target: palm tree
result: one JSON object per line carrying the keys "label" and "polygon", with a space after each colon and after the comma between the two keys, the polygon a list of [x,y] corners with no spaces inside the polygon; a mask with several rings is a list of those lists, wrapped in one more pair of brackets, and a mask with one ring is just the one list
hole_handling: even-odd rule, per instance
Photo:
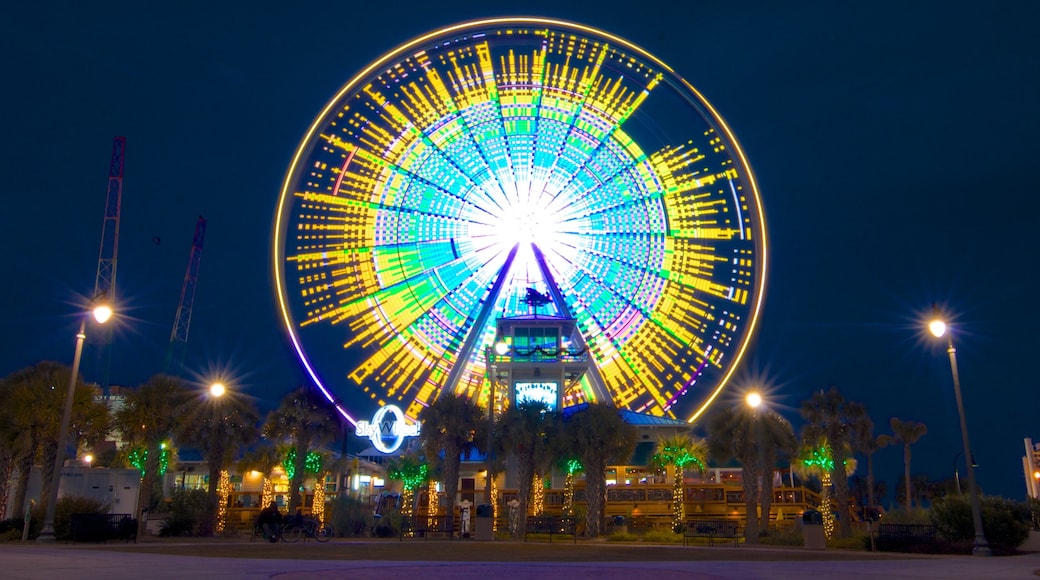
{"label": "palm tree", "polygon": [[258,444],[247,451],[237,463],[237,468],[239,472],[256,471],[262,474],[262,483],[260,501],[258,505],[262,508],[267,507],[274,498],[273,484],[271,480],[271,475],[275,467],[279,465],[280,459],[283,455],[274,443],[266,439],[262,439]]}
{"label": "palm tree", "polygon": [[[143,450],[144,464],[138,502],[139,513],[150,508],[153,501],[153,490],[161,475],[163,453],[169,453],[165,443],[182,428],[184,405],[190,400],[191,394],[180,378],[158,373],[136,389],[126,393],[123,407],[116,412],[115,424],[130,447]],[[142,516],[139,520],[138,538],[145,533],[146,521]]]}
{"label": "palm tree", "polygon": [[427,464],[416,454],[408,453],[391,460],[387,467],[387,474],[389,478],[398,480],[402,482],[402,491],[400,501],[400,511],[403,516],[409,517],[413,515],[415,507],[416,492],[428,479],[429,473]]}
{"label": "palm tree", "polygon": [[207,462],[209,473],[209,483],[207,493],[209,511],[203,533],[208,534],[222,529],[223,523],[217,521],[219,510],[217,505],[218,487],[222,472],[226,470],[241,449],[255,440],[259,435],[259,410],[246,398],[233,393],[228,393],[220,397],[207,396],[197,397],[187,405],[180,435],[181,441],[186,445],[198,448]]}
{"label": "palm tree", "polygon": [[890,436],[885,434],[875,435],[873,422],[869,416],[864,416],[857,429],[854,439],[854,450],[864,453],[867,459],[867,478],[866,483],[867,505],[875,508],[875,490],[872,457],[878,450],[891,444],[892,440]]}
{"label": "palm tree", "polygon": [[461,461],[464,454],[468,456],[474,451],[481,448],[486,438],[479,435],[485,427],[484,411],[468,399],[453,393],[445,393],[419,413],[418,419],[422,424],[420,444],[428,462],[440,471],[444,484],[449,531],[453,531],[453,518]]}
{"label": "palm tree", "polygon": [[68,441],[59,442],[60,423],[71,370],[67,366],[51,361],[44,361],[11,374],[5,381],[5,403],[13,461],[18,464],[20,475],[13,507],[19,514],[24,507],[26,485],[34,462],[38,459],[42,465],[42,498],[49,498],[54,485],[58,485],[54,464],[59,446],[74,443],[77,448],[81,438],[91,444],[103,439],[109,431],[109,415],[106,407],[95,399],[93,392],[83,386],[81,379],[77,377],[79,384],[75,392]]}
{"label": "palm tree", "polygon": [[[803,402],[801,413],[806,422],[803,432],[803,440],[814,446],[818,446],[819,442],[826,440],[830,446],[833,456],[834,465],[845,465],[848,459],[852,444],[863,420],[867,417],[865,409],[861,404],[846,400],[835,386],[827,391],[820,390],[814,393],[811,398]],[[849,499],[847,475],[845,469],[835,469],[833,473],[835,496],[843,514],[847,511]],[[839,521],[839,536],[844,537],[851,535],[851,522],[849,517],[842,517]]]}
{"label": "palm tree", "polygon": [[910,473],[911,451],[911,445],[916,442],[927,433],[927,427],[924,423],[916,422],[911,420],[903,421],[894,417],[890,421],[890,426],[893,432],[892,439],[895,443],[903,445],[904,453],[904,470],[906,513],[910,514],[912,510],[911,505],[911,478]]}
{"label": "palm tree", "polygon": [[[839,464],[835,459],[834,449],[826,438],[808,439],[803,438],[803,445],[797,459],[792,465],[793,470],[804,479],[815,477],[819,478],[821,483],[821,504],[820,509],[824,524],[824,528],[828,538],[833,535],[833,512],[831,508],[830,493],[835,474],[841,472],[846,478],[855,471],[856,463],[855,459],[845,459]],[[847,503],[843,504],[839,502],[841,516],[840,520],[848,520]],[[848,457],[851,451],[847,442],[844,456]],[[839,469],[838,465],[843,465],[845,469]]]}
{"label": "palm tree", "polygon": [[307,466],[307,457],[310,452],[333,440],[339,431],[338,423],[334,413],[323,400],[305,387],[301,386],[288,394],[281,400],[278,408],[269,414],[263,427],[263,433],[266,438],[276,441],[288,441],[292,447],[288,455],[293,458],[287,468],[290,478],[290,494],[288,510],[292,513],[303,505],[300,492],[306,478]]}
{"label": "palm tree", "polygon": [[706,468],[708,449],[707,441],[702,438],[696,438],[686,434],[678,434],[658,439],[657,450],[651,458],[651,463],[658,468],[672,471],[673,490],[672,497],[672,511],[673,517],[672,528],[677,529],[686,523],[684,472],[687,466],[691,465],[697,468],[702,474]]}
{"label": "palm tree", "polygon": [[15,463],[15,449],[18,433],[13,426],[13,419],[8,385],[6,379],[0,383],[0,521],[6,519],[6,510],[10,488],[10,480]]}
{"label": "palm tree", "polygon": [[525,529],[528,508],[534,479],[550,462],[549,432],[554,421],[554,414],[550,413],[548,405],[541,401],[522,401],[508,408],[501,416],[498,429],[499,433],[498,442],[499,451],[504,455],[509,453],[516,459],[517,465],[519,512],[520,516],[519,529]]}
{"label": "palm tree", "polygon": [[593,537],[601,536],[605,513],[606,489],[606,467],[609,460],[627,461],[635,447],[637,435],[635,427],[624,422],[615,407],[603,403],[594,403],[563,417],[560,436],[564,448],[569,451],[568,455],[576,455],[584,466],[586,483],[586,536]]}
{"label": "palm tree", "polygon": [[797,442],[792,425],[789,421],[777,413],[770,410],[759,410],[756,415],[756,437],[759,443],[762,465],[761,470],[760,503],[761,509],[759,525],[759,534],[769,535],[770,529],[770,513],[773,496],[773,477],[778,459],[787,458],[795,452],[797,446]]}
{"label": "palm tree", "polygon": [[[742,467],[742,483],[746,510],[744,536],[747,543],[759,542],[760,531],[768,532],[768,521],[772,498],[772,473],[779,456],[793,451],[795,444],[793,429],[788,421],[778,414],[769,410],[758,410],[743,406],[730,406],[719,409],[708,422],[709,445],[711,456],[722,463],[735,459]],[[756,515],[761,505],[761,516]]]}

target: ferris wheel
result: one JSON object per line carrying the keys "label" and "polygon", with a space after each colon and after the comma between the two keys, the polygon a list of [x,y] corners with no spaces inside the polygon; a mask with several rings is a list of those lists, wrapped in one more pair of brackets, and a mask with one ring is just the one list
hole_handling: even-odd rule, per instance
{"label": "ferris wheel", "polygon": [[[595,368],[598,387],[587,377],[566,386],[574,400],[610,399],[617,406],[641,413],[693,421],[722,390],[749,344],[763,299],[767,250],[761,200],[749,163],[723,119],[695,88],[653,55],[614,35],[574,23],[535,18],[499,18],[460,23],[417,38],[379,58],[347,82],[317,116],[296,150],[282,187],[276,216],[273,261],[280,309],[288,334],[308,374],[349,420],[391,402],[412,417],[447,389],[486,404],[488,394],[485,349],[494,339],[496,318],[532,313],[534,307],[571,318]],[[531,292],[547,299],[532,305]]]}

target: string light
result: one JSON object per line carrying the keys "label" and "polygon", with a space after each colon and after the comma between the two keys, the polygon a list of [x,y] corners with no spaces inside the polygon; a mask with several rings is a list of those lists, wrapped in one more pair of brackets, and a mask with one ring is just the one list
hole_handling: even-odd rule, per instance
{"label": "string light", "polygon": [[316,479],[314,490],[313,503],[311,512],[313,516],[317,518],[320,524],[324,525],[325,505],[325,480],[327,476],[327,472],[322,472]]}
{"label": "string light", "polygon": [[[428,473],[428,468],[426,464],[415,463],[407,458],[403,458],[388,468],[388,477],[402,482],[403,488],[401,499],[402,504],[400,508],[401,515],[409,518],[413,515],[414,495],[415,490],[426,480]],[[410,538],[414,532],[408,531],[406,536]]]}
{"label": "string light", "polygon": [[436,481],[432,480],[428,482],[428,508],[427,512],[429,529],[435,529],[435,516],[437,515],[439,508],[439,499],[436,487]]}
{"label": "string light", "polygon": [[[127,459],[129,463],[140,471],[142,478],[146,474],[148,450],[142,447],[136,447],[129,452]],[[159,475],[162,476],[167,472],[170,456],[170,452],[165,443],[161,443],[159,457]]]}
{"label": "string light", "polygon": [[215,531],[218,535],[223,533],[226,523],[228,508],[228,500],[230,496],[231,488],[230,474],[228,470],[221,470],[219,476],[219,480],[217,488],[217,517],[215,525]]}
{"label": "string light", "polygon": [[273,482],[268,478],[264,476],[262,484],[260,506],[264,508],[270,505],[274,498],[274,493]]}
{"label": "string light", "polygon": [[575,491],[574,486],[577,474],[583,470],[583,467],[578,459],[569,459],[564,464],[564,468],[566,473],[563,512],[564,515],[573,515],[574,497]]}
{"label": "string light", "polygon": [[533,515],[537,517],[543,515],[544,511],[544,492],[545,484],[542,478],[541,474],[535,473],[533,477],[532,487],[533,491]]}
{"label": "string light", "polygon": [[663,445],[660,451],[654,454],[652,458],[653,463],[660,466],[671,466],[673,470],[672,513],[673,518],[672,527],[676,529],[685,524],[686,519],[684,490],[684,472],[687,465],[693,464],[697,466],[702,473],[706,470],[706,465],[687,448],[683,446]]}
{"label": "string light", "polygon": [[499,504],[498,497],[499,499],[499,494],[496,481],[492,478],[491,487],[491,501],[493,513],[493,531],[498,531]]}

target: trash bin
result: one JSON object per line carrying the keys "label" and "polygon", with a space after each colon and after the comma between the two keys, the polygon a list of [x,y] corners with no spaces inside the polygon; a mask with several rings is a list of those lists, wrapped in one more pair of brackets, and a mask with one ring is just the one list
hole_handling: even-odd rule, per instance
{"label": "trash bin", "polygon": [[808,509],[803,513],[802,522],[802,530],[805,548],[809,549],[824,550],[826,547],[826,538],[824,530],[822,514],[818,510]]}
{"label": "trash bin", "polygon": [[612,529],[613,533],[618,534],[627,534],[628,532],[627,522],[625,517],[618,515],[613,518],[613,525]]}
{"label": "trash bin", "polygon": [[476,506],[476,516],[474,520],[474,539],[484,541],[490,541],[494,539],[494,534],[493,527],[494,522],[493,515],[493,506],[486,504]]}

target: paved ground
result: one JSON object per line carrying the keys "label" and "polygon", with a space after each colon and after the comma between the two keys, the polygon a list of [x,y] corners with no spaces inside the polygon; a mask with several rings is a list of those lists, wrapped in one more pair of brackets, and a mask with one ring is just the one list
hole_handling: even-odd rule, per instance
{"label": "paved ground", "polygon": [[49,546],[10,544],[0,548],[0,577],[9,579],[61,578],[68,579],[178,578],[309,579],[342,578],[410,578],[418,580],[462,580],[470,578],[509,580],[532,578],[593,578],[597,580],[632,580],[641,578],[741,579],[830,578],[853,579],[881,578],[1010,579],[1037,578],[1036,571],[1040,569],[1040,554],[995,558],[979,558],[964,556],[911,558],[904,560],[883,560],[867,557],[862,560],[757,562],[721,561],[673,562],[473,563],[219,558],[108,551],[102,548],[57,545]]}

